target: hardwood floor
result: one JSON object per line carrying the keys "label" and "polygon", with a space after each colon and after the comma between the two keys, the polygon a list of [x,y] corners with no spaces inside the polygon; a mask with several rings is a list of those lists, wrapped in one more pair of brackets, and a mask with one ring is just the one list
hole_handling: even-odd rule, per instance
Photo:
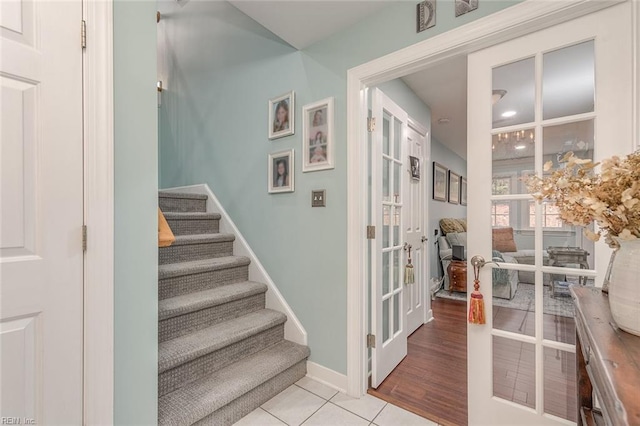
{"label": "hardwood floor", "polygon": [[[467,353],[466,330],[466,302],[439,298],[431,302],[435,320],[421,327],[408,338],[408,355],[377,389],[369,389],[369,393],[373,395],[445,426],[467,424]],[[494,336],[494,395],[531,407],[535,407],[535,345]],[[544,348],[544,400],[545,412],[574,421],[576,416],[575,354],[548,348]],[[530,312],[494,306],[494,327],[527,335],[534,335],[534,314]],[[575,344],[575,327],[573,319],[554,315],[544,315],[544,339]]]}
{"label": "hardwood floor", "polygon": [[369,393],[386,401],[446,426],[467,424],[467,353],[466,330],[466,302],[442,299],[437,299],[431,303],[435,320],[417,329],[408,339],[408,355],[377,389],[370,389]]}

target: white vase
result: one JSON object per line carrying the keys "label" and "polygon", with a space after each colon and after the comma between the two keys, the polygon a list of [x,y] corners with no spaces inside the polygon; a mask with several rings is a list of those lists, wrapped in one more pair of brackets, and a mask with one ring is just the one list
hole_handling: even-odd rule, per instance
{"label": "white vase", "polygon": [[640,239],[625,241],[616,239],[620,246],[615,255],[612,266],[609,290],[609,302],[611,311],[613,318],[620,329],[640,337]]}

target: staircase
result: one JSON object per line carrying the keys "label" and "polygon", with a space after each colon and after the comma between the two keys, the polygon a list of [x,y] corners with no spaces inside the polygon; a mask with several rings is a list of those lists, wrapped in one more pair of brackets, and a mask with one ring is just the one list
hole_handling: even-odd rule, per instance
{"label": "staircase", "polygon": [[220,214],[206,212],[207,195],[159,192],[159,205],[177,239],[172,246],[159,249],[159,276],[158,425],[229,425],[235,422],[301,378],[306,374],[306,360],[309,355],[309,348],[283,339],[286,315],[265,308],[266,284],[248,281],[249,258],[233,256],[234,235],[219,233]]}

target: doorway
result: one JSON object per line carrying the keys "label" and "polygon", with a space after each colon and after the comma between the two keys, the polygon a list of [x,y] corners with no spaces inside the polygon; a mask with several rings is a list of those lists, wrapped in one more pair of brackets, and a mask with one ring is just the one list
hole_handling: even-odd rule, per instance
{"label": "doorway", "polygon": [[[565,10],[555,9],[550,4],[538,9],[526,3],[509,9],[512,14],[506,13],[511,20],[502,15],[499,19],[485,18],[477,29],[470,25],[463,31],[453,31],[451,44],[447,44],[447,38],[438,40],[438,45],[428,40],[415,47],[416,56],[411,57],[406,50],[397,55],[393,54],[383,60],[373,62],[349,71],[349,81],[348,96],[352,105],[358,106],[361,90],[365,87],[408,72],[427,65],[440,62],[443,58],[456,52],[466,51],[468,53],[504,41],[504,33],[497,35],[505,22],[510,22],[509,27],[504,29],[511,32],[510,38],[516,38],[524,33],[540,30],[551,25],[542,21],[542,8],[548,8],[546,16],[555,16],[553,23],[570,20],[578,15],[586,15],[604,7],[591,4],[589,10],[582,9],[578,12],[577,4],[572,5],[574,14],[570,14]],[[358,127],[366,117],[358,108],[349,109],[349,137],[353,143],[349,144],[350,173],[359,173],[362,169],[361,159],[366,158],[361,151],[363,145],[356,142],[363,139]],[[356,395],[361,393],[366,381],[365,369],[349,370],[349,391]],[[358,307],[357,299],[351,299],[359,291],[350,291],[350,324],[357,326],[348,328],[352,334],[358,331]],[[358,246],[364,228],[352,228],[350,234],[350,246],[354,248],[352,259],[358,259]],[[349,367],[358,367],[363,357],[357,351],[349,352]],[[534,417],[553,423],[556,420],[542,413],[540,406],[536,406]],[[362,283],[357,270],[349,269],[350,283]],[[350,213],[357,213],[359,204],[366,200],[356,197],[350,205]],[[476,380],[477,385],[469,384],[469,398],[473,399],[472,394],[476,388],[483,386]],[[355,190],[362,181],[357,179],[350,179],[350,187]],[[629,48],[625,60],[630,60],[633,49]],[[536,285],[542,286],[542,272],[538,278]],[[358,344],[353,344],[350,349],[358,349]],[[584,275],[597,276],[589,272]],[[626,38],[623,43],[631,43]],[[536,380],[540,380],[541,376],[537,375]],[[498,412],[504,407],[498,406]],[[485,276],[484,280],[492,280]],[[632,123],[630,118],[629,122],[630,128]],[[541,328],[541,321],[537,327]],[[540,389],[539,382],[536,389]],[[519,267],[523,270],[529,268]],[[491,241],[490,235],[487,241]]]}

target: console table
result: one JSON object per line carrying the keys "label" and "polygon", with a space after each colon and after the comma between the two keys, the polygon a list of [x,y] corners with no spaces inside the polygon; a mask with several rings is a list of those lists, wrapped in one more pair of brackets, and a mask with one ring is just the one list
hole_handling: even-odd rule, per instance
{"label": "console table", "polygon": [[[640,425],[640,338],[618,329],[611,316],[608,299],[598,288],[577,286],[572,286],[570,290],[576,307],[575,319],[576,325],[576,348],[578,407],[578,424],[587,425],[606,425],[611,426]],[[595,408],[593,402],[594,393],[601,408]]]}

